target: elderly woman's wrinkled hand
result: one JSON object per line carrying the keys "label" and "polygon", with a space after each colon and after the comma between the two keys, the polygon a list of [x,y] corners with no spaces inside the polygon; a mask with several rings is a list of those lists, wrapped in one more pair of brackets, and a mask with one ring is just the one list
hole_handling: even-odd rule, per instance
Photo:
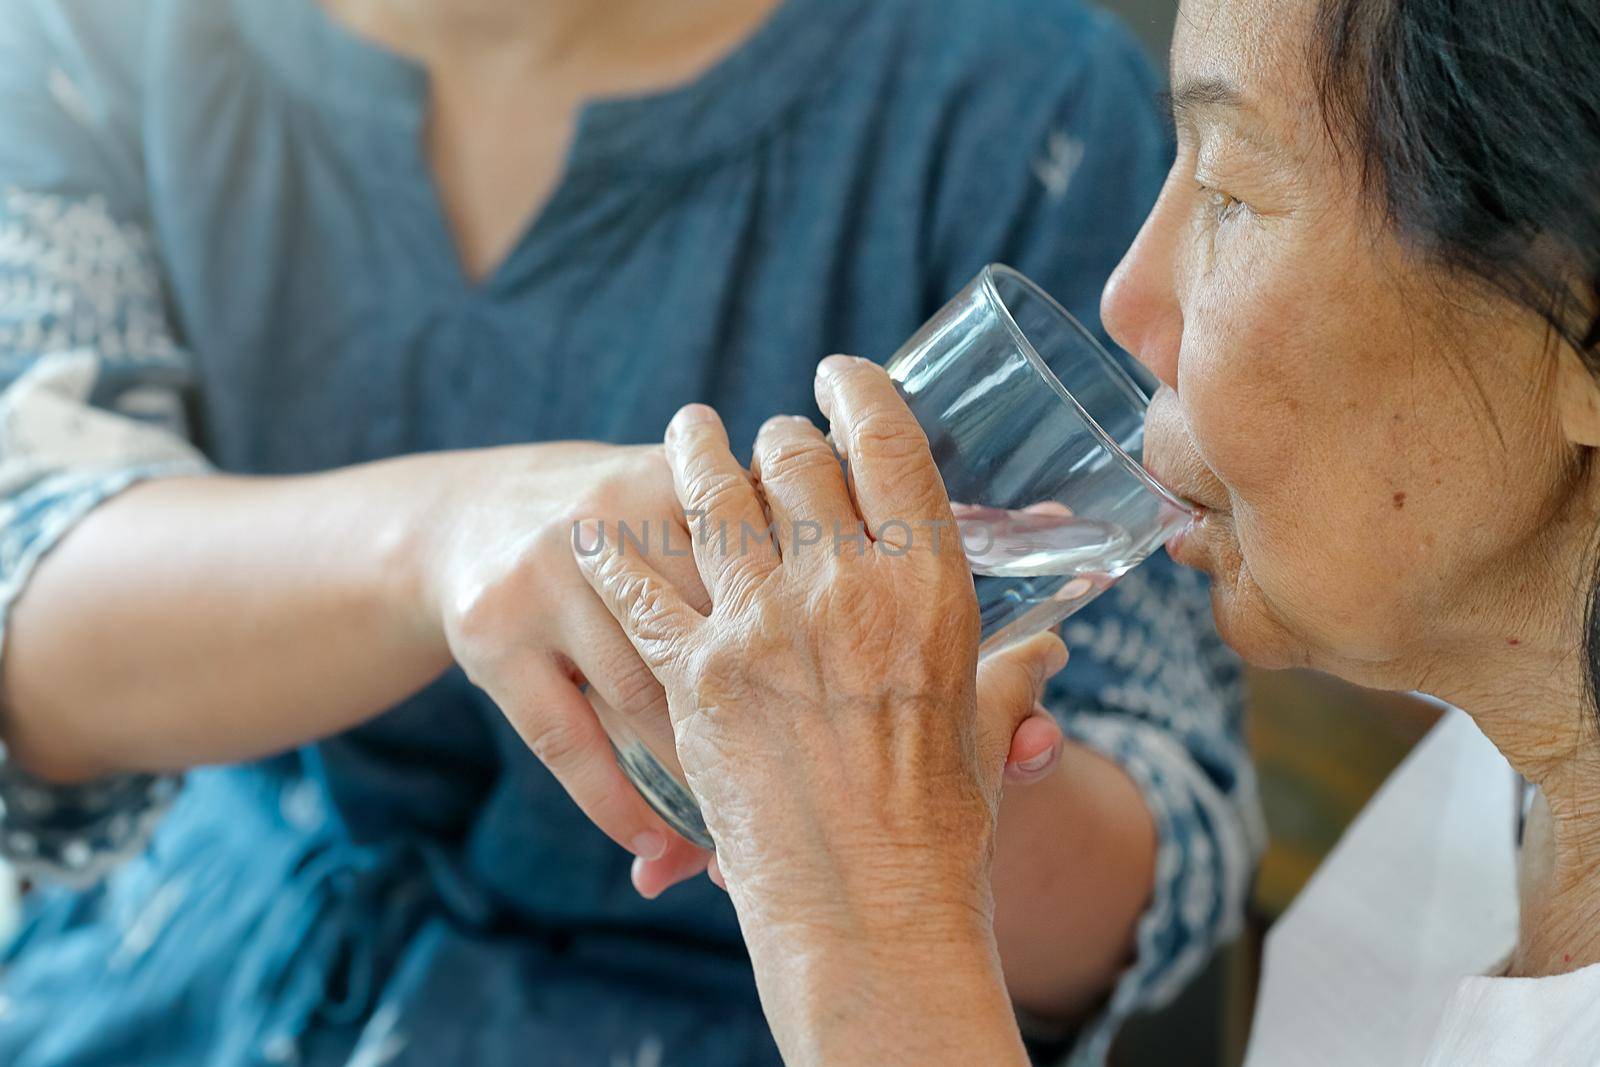
{"label": "elderly woman's wrinkled hand", "polygon": [[830,441],[807,419],[775,418],[760,431],[749,473],[736,462],[717,414],[699,405],[682,410],[669,428],[666,448],[680,499],[689,517],[696,563],[713,604],[709,617],[696,610],[639,554],[592,524],[579,538],[582,568],[666,690],[680,758],[718,848],[718,862],[749,934],[806,926],[858,937],[865,925],[903,921],[931,937],[941,921],[987,936],[990,911],[988,869],[1003,768],[1020,722],[1040,733],[1036,708],[1043,684],[1067,659],[1059,640],[1048,635],[986,660],[980,682],[975,592],[945,492],[921,430],[880,367],[836,356],[819,370],[816,396],[849,463],[848,478]]}

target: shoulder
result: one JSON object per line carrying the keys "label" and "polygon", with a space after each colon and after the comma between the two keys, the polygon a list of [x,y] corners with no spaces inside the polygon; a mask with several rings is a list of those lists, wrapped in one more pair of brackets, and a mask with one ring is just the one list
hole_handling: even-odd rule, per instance
{"label": "shoulder", "polygon": [[874,108],[889,110],[892,128],[919,134],[944,170],[972,174],[985,182],[997,174],[1027,173],[1052,136],[1109,148],[1163,143],[1164,127],[1155,101],[1162,83],[1141,45],[1115,16],[1076,0],[878,0],[868,24],[874,53],[860,57],[877,72],[861,76],[876,85]]}
{"label": "shoulder", "polygon": [[173,55],[173,49],[158,47],[164,42],[182,41],[187,45],[203,45],[209,53],[230,45],[235,20],[235,4],[225,0],[0,0],[0,78],[7,79],[42,74],[58,80],[65,75],[82,90],[96,89],[110,101],[125,101],[140,88],[147,74],[159,72],[179,80],[185,72],[161,67],[176,61],[200,62],[207,55]]}
{"label": "shoulder", "polygon": [[146,17],[153,5],[134,2],[92,2],[88,0],[0,0],[0,185],[69,194],[93,188],[110,196],[119,215],[134,211],[139,200],[138,115],[143,94],[140,79],[141,58],[151,29]]}
{"label": "shoulder", "polygon": [[93,63],[98,69],[128,68],[142,49],[156,4],[135,2],[108,3],[89,0],[0,0],[0,49],[11,59],[27,67],[48,63],[64,67]]}
{"label": "shoulder", "polygon": [[1142,49],[1126,26],[1112,14],[1077,0],[881,0],[880,17],[895,20],[900,27],[899,44],[918,60],[907,69],[927,80],[976,92],[1008,92],[1048,98],[1092,77],[1115,74],[1155,85],[1154,72]]}

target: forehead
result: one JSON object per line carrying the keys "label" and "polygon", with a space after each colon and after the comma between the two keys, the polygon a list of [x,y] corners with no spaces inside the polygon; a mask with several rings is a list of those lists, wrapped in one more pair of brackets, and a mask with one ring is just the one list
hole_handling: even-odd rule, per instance
{"label": "forehead", "polygon": [[1321,0],[1181,0],[1177,17],[1172,58],[1172,84],[1176,91],[1193,82],[1233,85],[1252,110],[1268,115],[1302,115],[1315,101],[1308,66],[1309,47]]}

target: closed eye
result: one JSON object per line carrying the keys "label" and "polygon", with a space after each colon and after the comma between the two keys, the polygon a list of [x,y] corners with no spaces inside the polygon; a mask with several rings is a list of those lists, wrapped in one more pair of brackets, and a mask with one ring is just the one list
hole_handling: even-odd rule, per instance
{"label": "closed eye", "polygon": [[1226,192],[1200,183],[1198,187],[1204,204],[1213,221],[1218,224],[1232,221],[1246,210],[1246,204]]}

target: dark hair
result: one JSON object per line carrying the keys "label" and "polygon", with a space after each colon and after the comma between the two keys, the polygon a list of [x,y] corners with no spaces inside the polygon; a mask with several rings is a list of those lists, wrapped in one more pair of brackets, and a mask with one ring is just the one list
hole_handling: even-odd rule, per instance
{"label": "dark hair", "polygon": [[[1311,58],[1329,131],[1342,152],[1355,156],[1366,188],[1405,244],[1444,266],[1479,280],[1546,318],[1552,329],[1600,378],[1600,0],[1322,0]],[[1585,650],[1590,704],[1600,712],[1600,572],[1597,568],[1585,620]]]}

